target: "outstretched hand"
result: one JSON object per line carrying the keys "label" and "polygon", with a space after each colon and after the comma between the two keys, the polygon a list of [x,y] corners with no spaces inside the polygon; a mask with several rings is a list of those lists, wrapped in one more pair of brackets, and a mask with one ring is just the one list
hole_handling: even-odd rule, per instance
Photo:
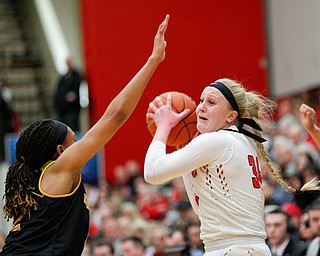
{"label": "outstretched hand", "polygon": [[302,104],[299,109],[301,120],[301,121],[303,125],[307,131],[311,131],[314,127],[316,124],[316,114],[315,110],[311,107],[305,104]]}
{"label": "outstretched hand", "polygon": [[154,45],[153,50],[151,56],[151,58],[154,58],[159,60],[159,62],[162,62],[165,58],[165,50],[167,43],[165,40],[165,33],[167,29],[170,16],[167,14],[164,20],[160,25],[158,29],[157,33],[154,39]]}
{"label": "outstretched hand", "polygon": [[302,104],[300,107],[299,111],[300,113],[301,121],[304,127],[309,134],[312,138],[316,144],[319,149],[320,149],[320,127],[318,127],[316,117],[316,111],[311,107],[305,104]]}

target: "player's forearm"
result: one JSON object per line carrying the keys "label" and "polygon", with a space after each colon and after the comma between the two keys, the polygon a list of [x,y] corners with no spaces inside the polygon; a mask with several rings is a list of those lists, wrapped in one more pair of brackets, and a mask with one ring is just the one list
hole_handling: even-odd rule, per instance
{"label": "player's forearm", "polygon": [[320,149],[320,128],[318,126],[314,125],[312,129],[309,129],[307,130],[310,135],[315,142],[318,148]]}
{"label": "player's forearm", "polygon": [[159,125],[159,127],[157,127],[157,129],[155,133],[153,138],[153,142],[156,141],[160,141],[166,144],[167,141],[171,130],[171,127],[169,125],[165,124],[163,125]]}
{"label": "player's forearm", "polygon": [[81,155],[81,159],[77,159],[78,163],[83,164],[95,154],[115,133],[125,122],[131,115],[150,79],[160,62],[150,57],[147,62],[120,93],[114,98],[101,118],[86,134],[78,145],[79,152],[87,152],[78,154]]}
{"label": "player's forearm", "polygon": [[124,123],[130,116],[135,108],[141,97],[150,79],[161,61],[158,59],[150,57],[146,63],[127,85],[116,97],[111,103],[107,109],[105,114],[111,114],[116,118],[119,123]]}

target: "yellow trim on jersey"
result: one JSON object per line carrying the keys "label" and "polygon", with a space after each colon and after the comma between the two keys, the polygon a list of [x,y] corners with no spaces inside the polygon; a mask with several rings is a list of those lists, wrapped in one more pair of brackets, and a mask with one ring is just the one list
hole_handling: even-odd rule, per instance
{"label": "yellow trim on jersey", "polygon": [[21,229],[20,223],[15,225],[9,230],[12,231],[20,231]]}
{"label": "yellow trim on jersey", "polygon": [[17,222],[20,222],[22,220],[23,216],[21,216],[16,220],[15,220],[11,229],[9,230],[12,231],[20,231],[21,230],[20,223]]}
{"label": "yellow trim on jersey", "polygon": [[87,195],[84,193],[84,202],[86,206],[86,207],[89,211],[89,203]]}
{"label": "yellow trim on jersey", "polygon": [[55,161],[51,160],[50,160],[41,167],[41,171],[42,171],[40,176],[38,184],[39,190],[42,194],[48,197],[53,198],[60,198],[67,197],[72,195],[76,192],[79,187],[81,183],[82,177],[80,173],[80,179],[76,187],[71,193],[58,195],[51,195],[47,193],[44,192],[41,188],[41,182],[44,174],[48,167],[55,163]]}

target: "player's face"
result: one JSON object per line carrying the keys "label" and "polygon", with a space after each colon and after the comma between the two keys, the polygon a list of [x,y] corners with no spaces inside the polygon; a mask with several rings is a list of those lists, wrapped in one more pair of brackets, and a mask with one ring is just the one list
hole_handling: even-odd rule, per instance
{"label": "player's face", "polygon": [[200,102],[198,106],[196,111],[197,117],[197,128],[200,133],[204,133],[216,131],[225,128],[229,126],[227,120],[230,115],[232,111],[229,103],[218,89],[208,86],[203,91],[200,98]]}

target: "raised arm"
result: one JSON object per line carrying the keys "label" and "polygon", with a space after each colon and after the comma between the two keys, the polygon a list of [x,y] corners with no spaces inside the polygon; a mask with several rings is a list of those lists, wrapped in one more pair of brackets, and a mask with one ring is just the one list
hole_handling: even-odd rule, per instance
{"label": "raised arm", "polygon": [[301,121],[303,125],[306,130],[310,135],[313,139],[317,145],[320,150],[320,128],[317,126],[316,121],[316,111],[311,107],[305,104],[302,104],[300,107],[299,111],[300,113]]}
{"label": "raised arm", "polygon": [[165,47],[166,49],[165,33],[167,29],[169,20],[169,16],[168,14],[160,25],[154,39],[153,51],[145,64],[140,70],[117,96],[112,101],[107,108],[105,112],[98,122],[83,136],[83,138],[69,147],[59,156],[54,165],[51,166],[46,173],[47,176],[51,176],[47,172],[53,175],[55,179],[61,181],[61,187],[66,186],[71,183],[69,182],[77,183],[80,177],[80,170],[113,136],[116,132],[125,122],[130,116],[135,108],[143,93],[145,88],[157,67],[165,58]]}

